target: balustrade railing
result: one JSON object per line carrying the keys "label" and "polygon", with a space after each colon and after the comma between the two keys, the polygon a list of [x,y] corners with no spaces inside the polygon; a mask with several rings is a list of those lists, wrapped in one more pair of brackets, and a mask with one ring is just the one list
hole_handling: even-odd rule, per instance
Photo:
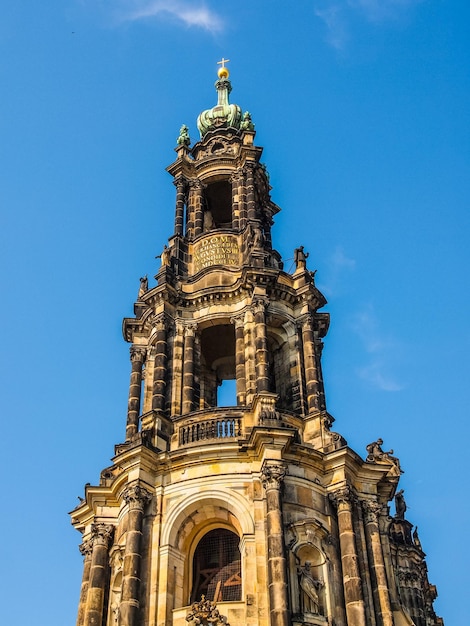
{"label": "balustrade railing", "polygon": [[242,417],[225,417],[219,417],[212,419],[203,420],[183,425],[179,427],[179,445],[184,445],[190,443],[206,440],[236,438],[242,435]]}

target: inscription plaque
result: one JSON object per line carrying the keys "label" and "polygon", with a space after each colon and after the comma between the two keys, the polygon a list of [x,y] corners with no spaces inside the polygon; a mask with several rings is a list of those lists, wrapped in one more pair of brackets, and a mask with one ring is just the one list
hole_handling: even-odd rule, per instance
{"label": "inscription plaque", "polygon": [[194,246],[193,253],[194,271],[197,272],[205,268],[215,265],[229,265],[234,266],[239,264],[239,248],[237,238],[232,235],[212,235],[198,242]]}

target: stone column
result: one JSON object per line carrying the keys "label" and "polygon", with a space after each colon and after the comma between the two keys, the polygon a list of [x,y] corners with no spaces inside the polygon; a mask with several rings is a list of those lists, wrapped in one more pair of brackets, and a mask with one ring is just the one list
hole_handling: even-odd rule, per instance
{"label": "stone column", "polygon": [[[187,220],[186,233],[189,238],[192,239],[202,232],[203,219],[202,200],[202,186],[199,180],[195,179],[188,182],[189,188],[189,195],[187,211]],[[196,221],[197,223],[197,229],[196,226]]]}
{"label": "stone column", "polygon": [[102,626],[103,618],[104,600],[108,575],[108,551],[114,528],[113,526],[101,523],[92,525],[92,535],[91,540],[93,545],[91,558],[89,582],[87,594],[87,600],[84,626]]}
{"label": "stone column", "polygon": [[142,378],[142,370],[146,352],[145,348],[137,346],[131,346],[130,351],[130,355],[132,367],[131,371],[129,391],[126,433],[126,441],[129,441],[138,431],[138,425],[140,410]]}
{"label": "stone column", "polygon": [[234,171],[231,175],[230,179],[232,195],[232,226],[233,230],[238,231],[242,229],[244,225],[242,220],[241,209],[242,204],[240,196],[240,191],[241,173],[238,171]]}
{"label": "stone column", "polygon": [[255,332],[255,352],[256,374],[257,379],[256,384],[256,389],[258,393],[266,391],[269,391],[268,360],[267,339],[267,334],[265,314],[265,310],[270,302],[265,298],[258,298],[254,300],[252,307],[254,312]]}
{"label": "stone column", "polygon": [[78,613],[76,626],[83,626],[85,620],[87,596],[89,585],[91,567],[93,543],[91,539],[82,543],[79,548],[81,553],[84,557],[84,561],[83,572],[80,595]]}
{"label": "stone column", "polygon": [[318,406],[320,410],[326,410],[326,403],[324,386],[322,369],[321,358],[322,353],[324,345],[322,341],[318,336],[318,332],[315,330],[314,337],[314,343],[315,351],[317,380],[318,382],[317,386],[318,398]]}
{"label": "stone column", "polygon": [[287,584],[287,568],[284,544],[281,493],[281,485],[287,470],[283,464],[268,461],[263,464],[261,478],[266,491],[266,512],[268,559],[268,582],[270,605],[270,626],[289,626],[290,622],[289,618]]}
{"label": "stone column", "polygon": [[313,326],[313,322],[311,314],[307,314],[301,319],[302,329],[302,339],[303,349],[307,404],[307,408],[308,412],[320,409],[318,402],[318,376],[315,349],[315,344]]}
{"label": "stone column", "polygon": [[235,364],[236,375],[237,405],[245,405],[246,397],[246,384],[245,361],[245,314],[243,313],[233,317],[231,320],[235,327],[235,354],[236,366]]}
{"label": "stone column", "polygon": [[256,218],[255,190],[254,187],[254,169],[256,164],[252,162],[248,162],[245,166],[246,184],[246,191],[247,213],[248,221],[253,222]]}
{"label": "stone column", "polygon": [[129,508],[127,516],[127,527],[123,566],[123,572],[122,591],[120,611],[119,626],[139,626],[139,609],[140,605],[139,594],[141,575],[141,547],[143,514],[145,505],[151,498],[150,493],[138,485],[132,485],[127,487],[123,494],[123,498]]}
{"label": "stone column", "polygon": [[393,626],[393,620],[384,561],[379,529],[378,518],[381,507],[378,503],[368,500],[363,500],[362,505],[364,513],[364,523],[365,527],[367,551],[369,556],[369,561],[371,570],[372,584],[374,591],[374,600],[376,612],[379,618],[379,624],[382,626]]}
{"label": "stone column", "polygon": [[174,415],[181,415],[181,409],[182,384],[183,366],[184,329],[182,321],[178,319],[175,322],[175,332],[173,337],[172,354],[172,358],[170,362],[171,372],[170,370],[171,392],[171,413]]}
{"label": "stone column", "polygon": [[152,409],[156,411],[162,411],[165,409],[166,389],[167,352],[167,332],[164,318],[162,316],[157,320],[156,327],[155,353],[154,364],[153,391],[152,396]]}
{"label": "stone column", "polygon": [[202,193],[203,189],[202,183],[198,180],[192,181],[191,190],[191,215],[194,222],[194,237],[201,235],[203,231],[204,214],[203,199]]}
{"label": "stone column", "polygon": [[184,235],[184,216],[185,194],[185,178],[181,176],[174,180],[174,184],[176,185],[176,202],[175,225],[175,235]]}
{"label": "stone column", "polygon": [[347,620],[348,626],[366,626],[365,612],[361,581],[358,565],[358,559],[355,542],[354,534],[352,508],[352,494],[349,487],[344,487],[331,494],[330,497],[337,507],[338,523],[344,589]]}
{"label": "stone column", "polygon": [[245,376],[246,396],[245,400],[246,404],[251,404],[256,393],[256,367],[255,344],[255,327],[253,311],[250,307],[246,312],[245,319],[244,333],[245,337],[244,341],[245,347]]}
{"label": "stone column", "polygon": [[184,344],[183,371],[182,415],[191,412],[194,408],[194,352],[196,324],[189,324],[185,327]]}

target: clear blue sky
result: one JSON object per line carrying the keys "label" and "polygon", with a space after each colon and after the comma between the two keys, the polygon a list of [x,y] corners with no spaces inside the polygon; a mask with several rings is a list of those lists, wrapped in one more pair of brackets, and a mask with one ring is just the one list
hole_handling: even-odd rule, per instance
{"label": "clear blue sky", "polygon": [[193,140],[197,139],[196,116],[215,103],[216,60],[231,58],[232,100],[251,112],[271,178],[273,199],[282,209],[272,233],[288,269],[294,248],[301,244],[310,252],[309,267],[318,270],[317,283],[327,297],[332,323],[323,354],[328,406],[336,421],[334,426],[361,455],[366,444],[380,436],[402,461],[408,520],[418,525],[432,580],[438,587],[437,611],[449,626],[468,625],[468,440],[470,330],[469,325],[469,172],[470,158],[469,3],[455,0],[287,0],[223,2],[191,0],[52,0],[36,2],[4,0],[0,20],[0,157],[1,261],[3,352],[1,359],[4,488],[2,497],[0,623],[12,626],[63,626],[75,622],[82,566],[78,535],[67,518],[86,482],[96,483],[124,434],[129,372],[128,346],[121,339],[121,318],[132,314],[141,275],[156,273],[158,255],[172,230],[175,191],[165,167],[172,162],[180,124],[187,123]]}

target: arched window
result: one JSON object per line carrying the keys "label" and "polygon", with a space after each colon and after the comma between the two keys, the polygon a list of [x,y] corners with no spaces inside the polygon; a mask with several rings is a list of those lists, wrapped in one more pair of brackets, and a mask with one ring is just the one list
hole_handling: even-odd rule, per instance
{"label": "arched window", "polygon": [[191,597],[191,603],[200,600],[202,595],[212,601],[241,601],[241,559],[239,547],[239,537],[234,533],[226,529],[219,528],[209,532],[200,540],[195,551],[193,559],[193,581]]}

